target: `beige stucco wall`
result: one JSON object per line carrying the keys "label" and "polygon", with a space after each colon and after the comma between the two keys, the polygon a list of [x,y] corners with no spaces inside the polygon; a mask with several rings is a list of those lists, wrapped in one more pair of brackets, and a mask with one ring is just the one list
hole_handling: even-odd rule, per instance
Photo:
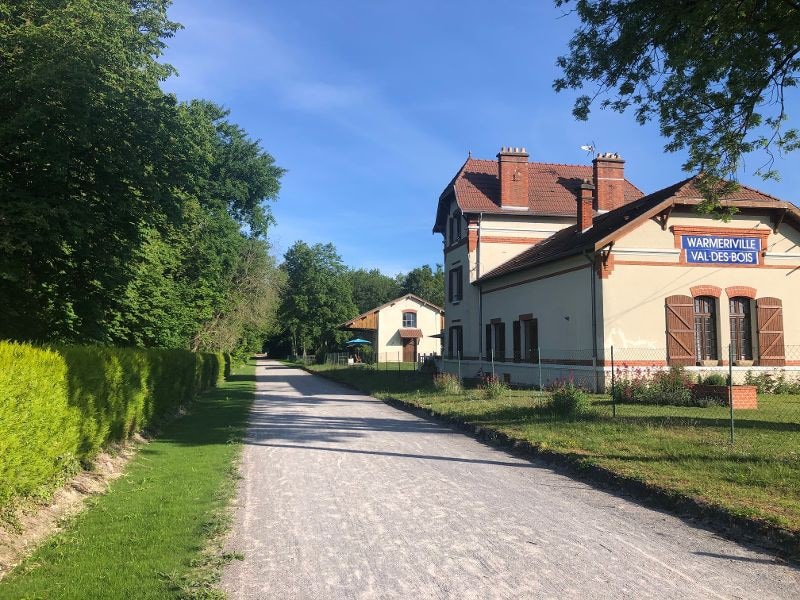
{"label": "beige stucco wall", "polygon": [[[710,284],[723,289],[718,306],[718,334],[720,357],[724,357],[730,342],[728,298],[724,289],[733,286],[748,286],[757,289],[757,297],[777,297],[783,301],[785,345],[800,345],[800,232],[784,223],[777,233],[772,233],[770,216],[737,215],[727,224],[708,217],[687,212],[673,213],[665,232],[655,221],[648,221],[616,242],[612,251],[614,265],[612,273],[603,283],[605,345],[621,348],[662,349],[666,346],[664,298],[674,294],[691,295],[690,287]],[[674,235],[669,228],[676,225],[732,228],[746,230],[770,230],[762,266],[679,265],[680,250],[675,248]],[[753,335],[754,345],[758,338]],[[624,264],[635,262],[647,264]]]}
{"label": "beige stucco wall", "polygon": [[[467,357],[477,357],[481,355],[481,321],[479,312],[480,296],[477,286],[471,285],[477,278],[530,248],[534,243],[525,241],[496,241],[503,238],[510,238],[517,240],[544,239],[563,228],[574,223],[574,218],[564,217],[533,217],[516,214],[503,215],[489,214],[470,226],[462,225],[462,236],[466,238],[471,228],[480,243],[471,253],[466,242],[454,248],[445,247],[445,309],[446,317],[445,332],[447,336],[452,325],[460,325],[463,329],[463,355]],[[463,298],[456,302],[449,302],[449,270],[459,266],[464,268]],[[450,207],[448,218],[452,216],[458,206],[453,202]],[[446,337],[443,349],[446,354],[448,346]]]}
{"label": "beige stucco wall", "polygon": [[381,354],[380,360],[394,361],[402,358],[402,340],[399,334],[399,330],[403,325],[403,312],[407,310],[415,310],[417,315],[417,328],[422,331],[423,337],[418,340],[417,354],[438,354],[440,349],[440,339],[429,337],[441,332],[441,316],[440,312],[426,304],[411,298],[402,298],[394,303],[381,309],[378,314],[378,327],[376,351]]}
{"label": "beige stucco wall", "polygon": [[[592,338],[591,317],[591,280],[595,277],[597,297],[598,358],[609,360],[607,348],[614,346],[617,360],[663,360],[666,343],[664,300],[674,294],[691,295],[690,287],[708,285],[722,288],[722,294],[718,303],[718,341],[720,358],[724,358],[730,341],[727,287],[746,286],[755,288],[759,297],[771,296],[782,299],[787,361],[800,361],[800,233],[792,226],[783,223],[774,234],[770,215],[738,215],[726,223],[688,211],[674,211],[664,231],[656,221],[647,221],[615,242],[612,251],[613,270],[607,278],[600,279],[586,267],[586,258],[576,257],[509,275],[484,285],[483,314],[469,313],[475,325],[465,330],[465,354],[478,356],[478,322],[487,323],[495,317],[506,323],[506,353],[510,357],[513,350],[512,322],[522,314],[531,313],[538,320],[540,345],[543,357],[573,359],[578,363],[591,359]],[[761,266],[680,265],[680,249],[675,248],[675,237],[669,227],[683,226],[770,230]],[[610,369],[583,364],[544,364],[540,373],[538,365],[495,363],[494,368],[497,376],[510,375],[512,383],[537,384],[541,378],[545,385],[554,378],[569,376],[590,386],[599,377],[601,381],[610,377]],[[490,371],[490,365],[484,360],[466,360],[460,366],[462,376],[474,376],[479,370]],[[453,361],[444,361],[445,370],[455,373],[459,366]],[[451,308],[448,304],[448,312],[467,314],[470,306]],[[734,378],[738,381],[748,368],[735,368]],[[476,290],[467,303],[477,306],[478,295]],[[792,378],[798,367],[786,367]],[[754,330],[752,338],[757,353],[757,336]],[[563,272],[553,277],[536,279],[559,271]],[[757,321],[754,311],[752,320],[754,329]],[[689,369],[700,372],[702,367]]]}
{"label": "beige stucco wall", "polygon": [[[533,246],[534,242],[509,240],[542,240],[549,237],[561,229],[575,223],[575,219],[566,217],[538,217],[495,215],[484,215],[480,227],[480,273],[485,274]],[[477,262],[477,249],[475,258]]]}

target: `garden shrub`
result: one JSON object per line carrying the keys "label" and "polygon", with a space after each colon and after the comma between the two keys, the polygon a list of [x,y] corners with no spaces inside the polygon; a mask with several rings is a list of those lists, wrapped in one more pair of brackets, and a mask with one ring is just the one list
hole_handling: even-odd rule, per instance
{"label": "garden shrub", "polygon": [[505,397],[509,389],[508,385],[501,379],[499,377],[490,375],[484,378],[480,386],[483,392],[483,394],[487,399],[496,400]]}
{"label": "garden shrub", "polygon": [[635,369],[631,371],[617,370],[617,379],[615,383],[614,396],[615,401],[623,403],[637,403],[659,405],[692,406],[696,405],[691,392],[692,381],[682,366],[673,366],[666,370]]}
{"label": "garden shrub", "polygon": [[575,417],[588,412],[589,400],[585,391],[571,381],[563,381],[551,386],[551,407],[554,412],[562,416]]}
{"label": "garden shrub", "polygon": [[79,463],[87,463],[108,444],[125,440],[135,433],[154,425],[190,402],[203,390],[215,386],[224,370],[224,359],[221,355],[177,350],[79,346],[39,348],[24,344],[0,342],[0,507],[16,496],[29,496],[58,483],[62,477],[74,472]]}
{"label": "garden shrub", "polygon": [[712,373],[703,378],[701,382],[703,385],[716,386],[727,386],[727,377],[724,376],[718,373]]}
{"label": "garden shrub", "polygon": [[764,372],[755,373],[748,370],[745,376],[745,384],[755,386],[759,394],[771,393],[774,394],[787,394],[800,395],[800,381],[792,380],[787,380],[785,373],[781,372],[774,373]]}
{"label": "garden shrub", "polygon": [[462,390],[461,383],[456,375],[449,373],[440,373],[433,376],[433,384],[436,390],[441,393],[451,395],[459,394]]}

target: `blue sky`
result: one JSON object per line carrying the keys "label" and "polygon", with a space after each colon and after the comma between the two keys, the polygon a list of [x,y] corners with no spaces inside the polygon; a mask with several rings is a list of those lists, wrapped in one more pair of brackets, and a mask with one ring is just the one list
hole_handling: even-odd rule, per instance
{"label": "blue sky", "polygon": [[[493,158],[501,146],[525,146],[534,161],[588,164],[591,160],[579,146],[595,141],[598,151],[619,152],[626,160],[626,176],[647,193],[682,179],[682,154],[665,154],[656,126],[639,127],[630,116],[596,110],[588,122],[576,122],[570,113],[575,94],[552,91],[556,57],[563,54],[576,22],[547,0],[527,2],[418,1],[287,2],[176,0],[169,15],[186,27],[170,41],[165,59],[180,71],[164,85],[181,99],[207,98],[231,109],[231,119],[244,127],[287,170],[278,202],[272,206],[278,224],[269,235],[279,256],[296,240],[334,243],[348,266],[380,269],[392,275],[424,264],[442,262],[441,237],[430,234],[438,196],[471,151],[475,157]],[[783,176],[780,182],[767,182],[743,172],[741,181],[797,204],[800,181],[797,154],[776,163]],[[800,117],[796,93],[787,112]],[[762,162],[753,157],[745,166],[752,173]]]}

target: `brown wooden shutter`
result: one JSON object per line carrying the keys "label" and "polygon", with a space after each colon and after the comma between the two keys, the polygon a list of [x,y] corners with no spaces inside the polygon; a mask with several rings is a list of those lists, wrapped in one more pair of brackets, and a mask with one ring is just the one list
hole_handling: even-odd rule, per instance
{"label": "brown wooden shutter", "polygon": [[513,362],[521,362],[521,332],[520,321],[514,321],[512,325],[513,345]]}
{"label": "brown wooden shutter", "polygon": [[447,338],[448,340],[448,357],[451,358],[453,357],[453,339],[454,327],[450,327]]}
{"label": "brown wooden shutter", "polygon": [[448,274],[448,301],[451,302],[453,301],[454,291],[454,270],[450,270]]}
{"label": "brown wooden shutter", "polygon": [[779,298],[766,297],[757,299],[757,321],[759,352],[759,366],[785,366],[784,333],[782,311],[782,302]]}
{"label": "brown wooden shutter", "polygon": [[485,342],[486,358],[487,360],[491,359],[492,341],[492,324],[487,324],[485,328],[486,332]]}
{"label": "brown wooden shutter", "polygon": [[498,346],[496,354],[497,354],[498,360],[503,361],[505,360],[506,338],[506,323],[500,323],[496,325],[498,329]]}
{"label": "brown wooden shutter", "polygon": [[694,302],[691,296],[675,295],[665,298],[666,322],[667,356],[669,365],[678,365],[689,366],[696,364],[695,349],[694,318]]}
{"label": "brown wooden shutter", "polygon": [[463,329],[461,326],[457,326],[458,340],[457,347],[458,357],[463,358]]}

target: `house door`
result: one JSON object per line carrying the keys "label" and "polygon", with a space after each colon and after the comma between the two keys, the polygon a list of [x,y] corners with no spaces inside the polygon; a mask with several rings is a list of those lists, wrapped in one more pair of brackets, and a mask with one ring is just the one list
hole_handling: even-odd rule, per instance
{"label": "house door", "polygon": [[416,362],[417,356],[417,340],[414,338],[403,338],[403,362]]}

